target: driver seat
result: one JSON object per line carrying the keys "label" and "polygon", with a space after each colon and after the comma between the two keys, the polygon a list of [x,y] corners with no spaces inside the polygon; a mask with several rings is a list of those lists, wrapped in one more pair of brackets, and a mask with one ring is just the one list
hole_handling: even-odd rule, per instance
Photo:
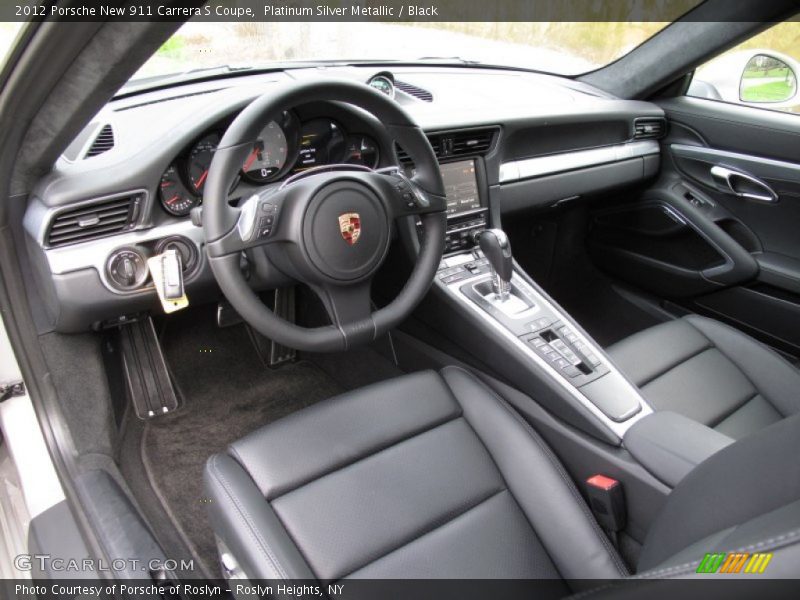
{"label": "driver seat", "polygon": [[[314,579],[328,583],[350,578],[549,579],[558,597],[577,590],[585,579],[604,580],[628,577],[629,570],[603,532],[562,465],[535,431],[491,388],[462,368],[448,367],[439,372],[426,371],[375,384],[314,405],[255,431],[208,460],[205,477],[211,519],[228,573],[251,579]],[[800,530],[800,419],[792,417],[722,450],[688,475],[674,491],[650,533],[639,560],[639,570],[654,569],[650,574],[693,575],[705,553],[758,546],[760,552],[775,552],[767,574],[797,576]],[[794,552],[794,560],[778,560],[779,552]],[[769,469],[756,468],[759,461],[768,461]]]}

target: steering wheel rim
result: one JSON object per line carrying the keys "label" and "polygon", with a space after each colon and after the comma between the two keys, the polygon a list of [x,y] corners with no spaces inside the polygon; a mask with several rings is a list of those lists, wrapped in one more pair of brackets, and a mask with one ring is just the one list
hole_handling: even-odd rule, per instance
{"label": "steering wheel rim", "polygon": [[[224,134],[212,160],[205,186],[203,224],[206,251],[213,274],[229,302],[250,325],[271,340],[299,350],[326,352],[343,350],[371,341],[401,322],[423,298],[434,278],[443,253],[446,223],[444,186],[436,157],[427,137],[408,114],[391,98],[363,84],[342,80],[293,83],[256,99],[235,118]],[[390,138],[398,142],[415,162],[415,175],[409,180],[400,169],[394,171],[350,170],[313,173],[287,186],[265,186],[238,209],[227,205],[228,192],[265,124],[277,119],[284,111],[312,100],[344,102],[370,112],[384,124]],[[275,266],[295,280],[309,285],[321,297],[333,324],[309,329],[286,321],[269,309],[249,286],[240,267],[241,250],[263,245]],[[414,269],[402,290],[390,304],[374,312],[369,308],[369,284],[389,248],[391,221],[416,216],[423,222],[420,249]],[[357,223],[356,241],[347,238],[345,217]],[[277,222],[257,232],[263,214],[272,214]],[[341,210],[337,242],[332,233],[337,212]]]}

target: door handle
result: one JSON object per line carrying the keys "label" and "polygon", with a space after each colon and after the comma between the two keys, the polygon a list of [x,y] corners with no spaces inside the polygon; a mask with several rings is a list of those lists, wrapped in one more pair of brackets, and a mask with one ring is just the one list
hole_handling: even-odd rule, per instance
{"label": "door handle", "polygon": [[767,183],[753,176],[743,172],[718,165],[714,165],[710,171],[715,182],[722,191],[735,195],[739,197],[751,200],[773,203],[778,201],[778,195]]}

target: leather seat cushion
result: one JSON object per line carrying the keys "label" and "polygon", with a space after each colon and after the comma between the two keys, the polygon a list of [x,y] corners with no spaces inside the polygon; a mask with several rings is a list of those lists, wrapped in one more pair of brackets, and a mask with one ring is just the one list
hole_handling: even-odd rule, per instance
{"label": "leather seat cushion", "polygon": [[440,373],[422,372],[364,388],[311,407],[252,433],[209,461],[205,478],[216,532],[251,577],[315,578],[328,582],[350,577],[599,579],[619,577],[627,571],[563,469],[535,432],[494,392],[466,371],[451,366]]}
{"label": "leather seat cushion", "polygon": [[697,316],[691,316],[658,325],[629,337],[606,350],[616,364],[640,389],[654,409],[674,411],[736,439],[746,436],[786,417],[800,412],[800,371],[776,353],[743,333],[717,321]]}

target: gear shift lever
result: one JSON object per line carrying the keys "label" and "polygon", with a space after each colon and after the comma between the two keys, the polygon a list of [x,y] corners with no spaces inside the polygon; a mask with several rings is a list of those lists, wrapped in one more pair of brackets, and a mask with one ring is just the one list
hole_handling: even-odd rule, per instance
{"label": "gear shift lever", "polygon": [[479,246],[491,266],[492,284],[493,290],[502,303],[509,299],[510,285],[513,271],[512,252],[507,235],[501,229],[487,229],[475,235]]}

